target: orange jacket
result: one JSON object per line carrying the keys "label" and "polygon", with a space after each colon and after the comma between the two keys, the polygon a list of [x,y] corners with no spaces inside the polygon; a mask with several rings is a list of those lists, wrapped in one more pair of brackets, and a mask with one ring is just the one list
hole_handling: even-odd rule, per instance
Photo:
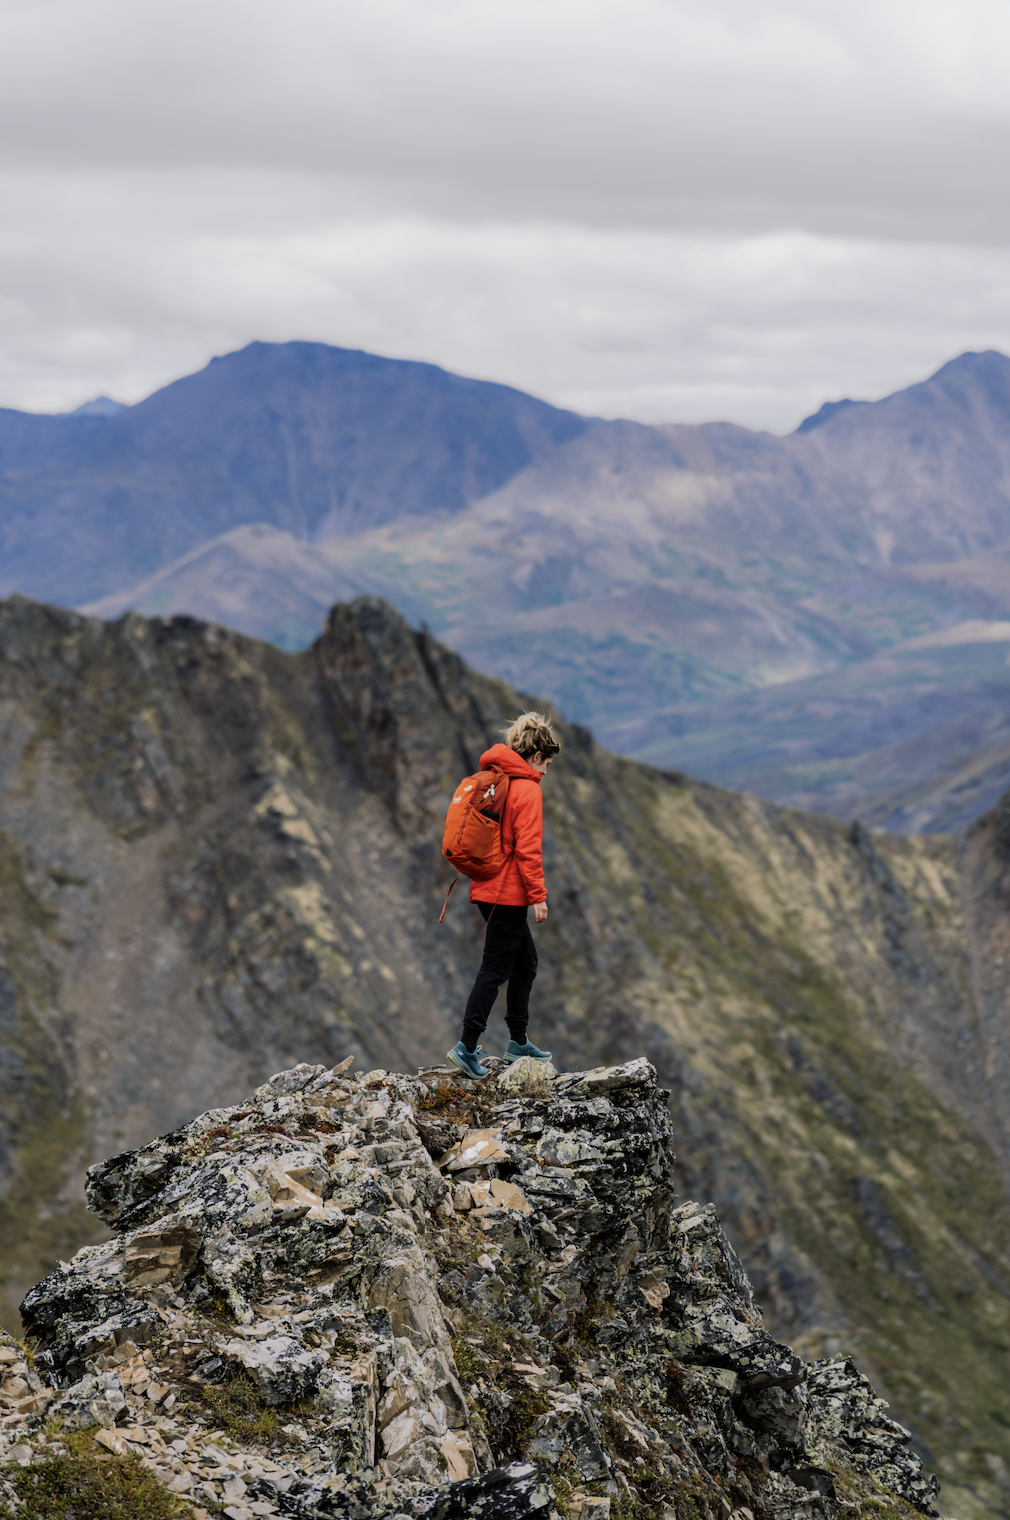
{"label": "orange jacket", "polygon": [[511,778],[502,823],[503,848],[508,858],[496,877],[471,883],[470,901],[525,906],[545,901],[547,894],[542,864],[543,807],[540,776],[518,753],[498,742],[480,757],[480,769],[489,769],[492,764],[499,766]]}

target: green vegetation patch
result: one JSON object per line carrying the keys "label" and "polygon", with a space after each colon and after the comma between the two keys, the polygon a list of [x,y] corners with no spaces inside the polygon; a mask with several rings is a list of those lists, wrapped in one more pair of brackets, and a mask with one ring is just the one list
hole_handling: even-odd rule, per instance
{"label": "green vegetation patch", "polygon": [[493,1075],[478,1087],[473,1084],[447,1078],[439,1081],[418,1099],[415,1107],[423,1114],[431,1114],[448,1122],[478,1127],[493,1116],[502,1096],[497,1093],[497,1078]]}
{"label": "green vegetation patch", "polygon": [[136,1456],[119,1457],[96,1451],[88,1434],[81,1432],[66,1436],[67,1452],[50,1456],[23,1466],[3,1470],[20,1503],[17,1509],[8,1503],[0,1505],[1,1520],[182,1520],[193,1515],[191,1509],[161,1485]]}
{"label": "green vegetation patch", "polygon": [[482,1390],[473,1401],[486,1429],[493,1457],[500,1466],[524,1456],[540,1418],[551,1410],[549,1400],[543,1392],[532,1388],[511,1365],[511,1360],[525,1360],[529,1354],[508,1330],[495,1322],[474,1314],[470,1316],[475,1334],[468,1337],[453,1335],[451,1339],[458,1372],[464,1384],[480,1383]]}
{"label": "green vegetation patch", "polygon": [[245,1371],[238,1371],[223,1384],[190,1385],[199,1388],[198,1397],[191,1406],[194,1413],[204,1414],[209,1410],[215,1424],[221,1431],[239,1443],[265,1450],[273,1447],[299,1444],[298,1439],[285,1433],[283,1426],[294,1421],[303,1421],[312,1417],[312,1402],[305,1401],[289,1404],[269,1404],[261,1390]]}

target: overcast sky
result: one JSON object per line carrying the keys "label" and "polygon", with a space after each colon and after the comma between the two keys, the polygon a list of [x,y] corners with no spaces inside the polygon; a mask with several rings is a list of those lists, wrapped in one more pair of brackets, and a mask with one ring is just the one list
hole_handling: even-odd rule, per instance
{"label": "overcast sky", "polygon": [[827,397],[880,395],[922,377],[965,348],[1010,347],[1010,12],[1006,0],[784,0],[311,0],[0,0],[0,405],[67,409],[103,391],[128,402],[250,340],[316,339],[439,363],[460,372],[504,381],[588,412],[663,421],[723,417],[784,432]]}

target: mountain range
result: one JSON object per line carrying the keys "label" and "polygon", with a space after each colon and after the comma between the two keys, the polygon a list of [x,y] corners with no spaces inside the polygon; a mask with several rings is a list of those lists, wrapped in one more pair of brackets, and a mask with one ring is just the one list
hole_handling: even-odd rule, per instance
{"label": "mountain range", "polygon": [[1010,670],[1010,360],[994,352],[961,355],[924,382],[877,402],[828,403],[786,438],[723,423],[657,426],[579,417],[509,389],[420,365],[306,343],[254,344],[120,411],[103,403],[60,418],[0,411],[0,587],[114,617],[131,608],[162,615],[187,611],[296,650],[311,643],[334,599],[380,594],[486,671],[542,693],[620,752],[895,831],[956,827],[994,802],[1010,773],[1010,730],[1004,718]]}

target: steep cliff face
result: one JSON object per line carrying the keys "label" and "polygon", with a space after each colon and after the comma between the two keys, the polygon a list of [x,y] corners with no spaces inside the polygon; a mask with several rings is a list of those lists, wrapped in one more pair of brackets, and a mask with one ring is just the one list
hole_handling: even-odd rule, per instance
{"label": "steep cliff face", "polygon": [[[401,1071],[438,1060],[453,1037],[479,952],[476,913],[454,897],[445,926],[436,922],[448,877],[438,847],[448,790],[524,701],[370,599],[335,608],[320,643],[297,657],[187,619],[100,623],[14,599],[0,607],[0,873],[4,974],[0,986],[5,1192],[0,1200],[7,1321],[28,1285],[95,1231],[76,1201],[85,1164],[177,1126],[196,1109],[234,1102],[270,1072],[303,1059],[331,1064],[352,1050],[362,1065]],[[533,1030],[568,1068],[613,1063],[645,1051],[670,1089],[682,1192],[715,1201],[775,1331],[815,1358],[854,1348],[953,1488],[949,1506],[962,1516],[1001,1506],[1010,1427],[1006,1372],[1010,1348],[1010,1223],[1000,991],[992,948],[1003,931],[997,822],[984,822],[964,847],[949,839],[889,839],[692,782],[602,753],[583,730],[562,726],[565,747],[544,788],[551,917],[537,934],[541,958]]]}
{"label": "steep cliff face", "polygon": [[936,1482],[907,1448],[909,1436],[845,1356],[807,1365],[767,1333],[746,1277],[712,1207],[674,1199],[668,1098],[643,1057],[620,1066],[559,1075],[528,1060],[509,1072],[503,1060],[478,1094],[448,1068],[412,1076],[305,1065],[274,1076],[239,1106],[212,1110],[167,1136],[90,1169],[88,1199],[116,1231],[113,1242],[84,1249],[31,1290],[22,1309],[36,1355],[30,1369],[14,1344],[0,1345],[0,1498],[25,1499],[73,1472],[101,1484],[94,1456],[128,1461],[186,1504],[192,1520],[208,1520],[208,1505],[236,1520],[270,1515],[335,1520],[518,1520],[663,1519],[820,1520],[882,1511],[896,1520],[935,1514]]}

